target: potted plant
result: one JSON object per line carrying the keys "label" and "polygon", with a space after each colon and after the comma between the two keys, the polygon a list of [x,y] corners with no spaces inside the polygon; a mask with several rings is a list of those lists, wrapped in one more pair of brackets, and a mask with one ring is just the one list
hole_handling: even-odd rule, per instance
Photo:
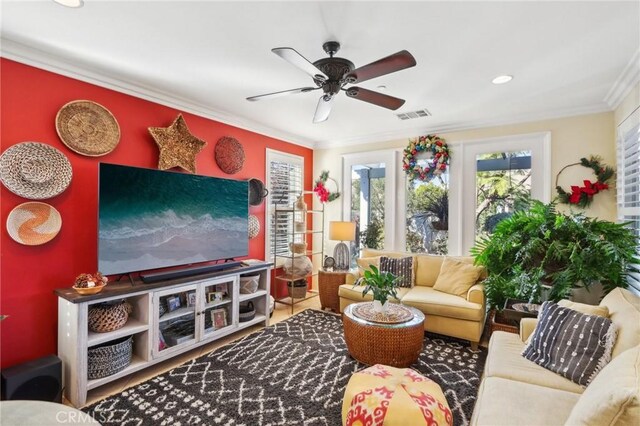
{"label": "potted plant", "polygon": [[489,275],[485,282],[485,289],[488,305],[492,308],[502,309],[506,298],[517,298],[537,303],[544,299],[556,301],[570,296],[574,288],[591,289],[596,282],[601,284],[605,294],[617,287],[626,287],[628,274],[635,271],[639,261],[637,255],[638,239],[626,225],[586,217],[582,214],[572,215],[557,212],[555,203],[544,204],[534,200],[528,210],[517,211],[497,224],[492,235],[479,239],[471,251],[476,264],[485,266]]}
{"label": "potted plant", "polygon": [[368,293],[372,291],[374,303],[374,309],[378,312],[386,312],[388,299],[391,297],[397,298],[397,278],[394,274],[387,272],[380,272],[378,268],[374,265],[370,265],[370,269],[364,271],[364,275],[355,282],[354,286],[365,286],[362,293],[363,297]]}

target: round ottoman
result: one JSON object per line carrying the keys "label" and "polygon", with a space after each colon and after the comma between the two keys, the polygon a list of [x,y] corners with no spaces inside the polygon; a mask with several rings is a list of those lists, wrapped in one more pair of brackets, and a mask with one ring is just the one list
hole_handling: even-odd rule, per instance
{"label": "round ottoman", "polygon": [[342,420],[344,426],[377,425],[391,426],[422,425],[453,425],[453,417],[444,395],[438,384],[413,370],[396,368],[378,364],[353,374],[350,379],[345,390],[342,408]]}

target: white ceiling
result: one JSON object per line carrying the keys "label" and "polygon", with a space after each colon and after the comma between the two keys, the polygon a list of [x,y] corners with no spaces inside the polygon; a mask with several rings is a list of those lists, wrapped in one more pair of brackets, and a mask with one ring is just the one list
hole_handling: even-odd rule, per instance
{"label": "white ceiling", "polygon": [[[81,9],[68,9],[50,1],[2,1],[2,56],[66,74],[255,131],[305,145],[320,147],[403,138],[420,134],[611,110],[627,86],[637,81],[640,38],[640,2],[327,2],[264,2],[107,1],[87,0]],[[317,91],[257,102],[245,101],[248,96],[313,85],[310,77],[269,51],[274,47],[292,47],[312,62],[325,56],[321,44],[332,39],[342,43],[340,54],[360,66],[406,48],[416,57],[418,66],[360,84],[371,91],[384,84],[387,94],[406,99],[405,106],[394,112],[338,94],[329,121],[315,125],[311,122],[319,95]],[[394,114],[427,108],[434,116],[401,122]],[[513,82],[497,86],[490,81],[499,74],[514,74]]]}

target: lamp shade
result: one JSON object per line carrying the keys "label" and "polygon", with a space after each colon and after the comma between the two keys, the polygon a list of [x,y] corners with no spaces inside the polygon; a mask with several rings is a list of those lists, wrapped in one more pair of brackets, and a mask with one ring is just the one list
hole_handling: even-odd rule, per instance
{"label": "lamp shade", "polygon": [[329,221],[329,240],[346,241],[351,241],[355,240],[355,236],[356,226],[355,222],[333,221]]}

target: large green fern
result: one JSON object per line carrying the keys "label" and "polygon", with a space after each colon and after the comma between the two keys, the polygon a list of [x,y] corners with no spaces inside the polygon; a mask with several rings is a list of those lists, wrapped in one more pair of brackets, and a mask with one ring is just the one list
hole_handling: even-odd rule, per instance
{"label": "large green fern", "polygon": [[539,302],[541,297],[541,285],[550,285],[549,300],[558,300],[568,296],[572,288],[582,286],[589,288],[596,282],[602,283],[606,293],[617,287],[626,287],[627,274],[634,271],[640,261],[637,256],[639,240],[625,224],[619,224],[579,215],[568,215],[557,212],[555,203],[545,204],[534,200],[528,210],[517,212],[497,224],[492,235],[479,240],[471,250],[477,264],[485,266],[489,275],[485,283],[487,301],[491,308],[502,308],[506,298],[514,297],[526,299],[532,302]]}

